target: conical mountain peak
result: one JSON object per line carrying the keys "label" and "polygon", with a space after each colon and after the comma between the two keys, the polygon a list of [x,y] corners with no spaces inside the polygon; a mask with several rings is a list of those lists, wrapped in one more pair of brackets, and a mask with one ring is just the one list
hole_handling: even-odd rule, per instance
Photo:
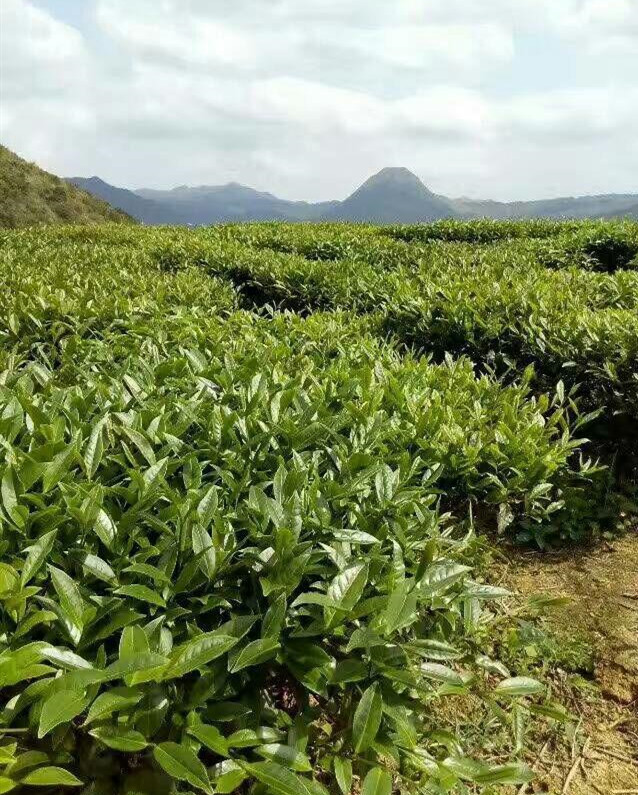
{"label": "conical mountain peak", "polygon": [[455,216],[454,212],[447,202],[433,194],[414,173],[403,167],[387,167],[372,176],[347,199],[332,211],[332,217],[342,220],[365,221],[381,223],[420,222]]}

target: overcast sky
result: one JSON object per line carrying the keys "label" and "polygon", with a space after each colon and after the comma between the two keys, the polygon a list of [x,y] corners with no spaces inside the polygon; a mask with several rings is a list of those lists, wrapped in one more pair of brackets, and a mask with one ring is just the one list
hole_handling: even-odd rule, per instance
{"label": "overcast sky", "polygon": [[407,166],[433,190],[449,195],[504,199],[538,198],[585,193],[638,192],[638,0],[0,0],[1,113],[0,140],[23,156],[62,176],[99,176],[114,184],[129,187],[171,187],[178,184],[218,184],[234,180],[288,198],[343,198],[371,174],[385,166]]}

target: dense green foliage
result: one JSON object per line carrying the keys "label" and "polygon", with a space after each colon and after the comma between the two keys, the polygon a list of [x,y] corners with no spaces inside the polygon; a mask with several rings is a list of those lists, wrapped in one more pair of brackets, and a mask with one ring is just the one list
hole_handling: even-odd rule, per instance
{"label": "dense green foliage", "polygon": [[[613,512],[610,472],[592,460],[591,445],[582,437],[595,419],[617,446],[616,418],[636,431],[638,273],[627,267],[591,269],[591,240],[633,240],[632,225],[529,226],[479,223],[400,230],[368,227],[257,225],[200,230],[78,227],[7,231],[0,241],[0,788],[78,786],[88,793],[249,792],[259,795],[490,792],[529,780],[524,737],[531,722],[568,717],[512,650],[498,660],[512,596],[488,582],[475,524],[542,544],[582,534]],[[507,740],[479,746],[443,705],[470,698],[479,705],[483,729]],[[543,257],[551,245],[584,258],[549,267]]]}
{"label": "dense green foliage", "polygon": [[113,222],[132,222],[131,218],[111,207],[105,202],[69,184],[57,177],[20,158],[5,147],[0,145],[0,227],[20,227],[39,223],[94,224]]}
{"label": "dense green foliage", "polygon": [[[210,273],[232,280],[249,302],[268,303],[300,312],[339,308],[381,316],[384,330],[400,342],[442,358],[445,353],[469,355],[475,363],[517,372],[532,364],[539,381],[538,391],[550,389],[561,379],[569,388],[586,382],[585,407],[605,412],[605,421],[596,431],[635,444],[638,413],[638,269],[638,226],[628,223],[476,222],[446,222],[422,227],[422,234],[447,238],[443,241],[406,244],[391,237],[417,235],[418,227],[377,231],[374,227],[298,227],[267,225],[203,230],[189,236],[158,241],[155,257],[166,268],[200,265]],[[459,244],[458,240],[498,239],[493,245]],[[528,225],[533,239],[521,238]]]}

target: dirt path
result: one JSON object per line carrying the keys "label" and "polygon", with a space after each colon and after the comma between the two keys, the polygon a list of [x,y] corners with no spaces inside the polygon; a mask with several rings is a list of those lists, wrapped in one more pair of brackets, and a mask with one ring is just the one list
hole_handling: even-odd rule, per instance
{"label": "dirt path", "polygon": [[571,603],[555,610],[547,621],[553,630],[567,642],[582,638],[591,648],[593,655],[593,682],[574,689],[574,678],[558,673],[557,686],[580,721],[571,743],[554,743],[551,739],[539,753],[535,767],[540,779],[526,792],[553,793],[569,795],[638,795],[638,532],[633,532],[620,539],[591,549],[558,553],[517,555],[511,560],[508,577],[514,588],[527,595],[538,593],[569,597]]}

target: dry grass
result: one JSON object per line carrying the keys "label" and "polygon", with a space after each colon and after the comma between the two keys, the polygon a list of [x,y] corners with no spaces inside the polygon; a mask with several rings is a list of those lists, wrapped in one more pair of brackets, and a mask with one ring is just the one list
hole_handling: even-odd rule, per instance
{"label": "dry grass", "polygon": [[589,688],[578,687],[568,674],[558,670],[556,684],[563,700],[580,721],[570,743],[555,737],[546,738],[534,763],[539,779],[526,792],[572,795],[627,795],[638,791],[638,534],[633,532],[621,539],[590,549],[556,553],[530,553],[513,557],[508,567],[508,576],[513,586],[524,594],[542,593],[570,597],[570,603],[554,612],[548,623],[563,638],[585,637],[594,650],[594,680]]}

